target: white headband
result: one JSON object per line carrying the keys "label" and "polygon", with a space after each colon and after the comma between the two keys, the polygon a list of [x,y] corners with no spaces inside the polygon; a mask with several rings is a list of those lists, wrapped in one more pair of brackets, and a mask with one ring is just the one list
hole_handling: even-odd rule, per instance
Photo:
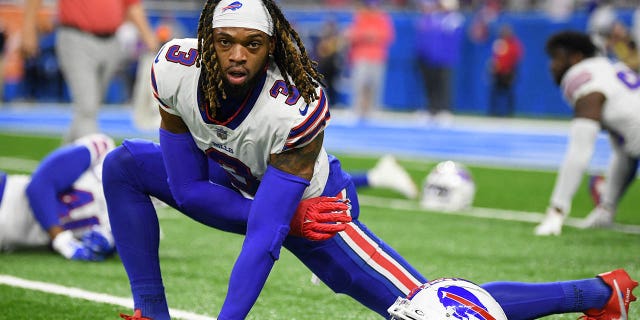
{"label": "white headband", "polygon": [[226,27],[239,27],[259,30],[271,36],[273,35],[273,22],[266,8],[261,0],[222,0],[216,7],[214,11],[212,24],[213,28]]}

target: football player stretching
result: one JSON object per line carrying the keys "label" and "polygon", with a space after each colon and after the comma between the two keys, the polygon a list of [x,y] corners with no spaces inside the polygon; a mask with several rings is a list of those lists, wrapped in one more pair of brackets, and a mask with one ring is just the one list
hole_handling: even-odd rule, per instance
{"label": "football player stretching", "polygon": [[[274,0],[214,0],[206,2],[200,17],[197,39],[176,39],[168,42],[159,52],[152,68],[152,86],[161,112],[160,144],[129,139],[105,158],[103,180],[111,224],[118,252],[128,275],[134,302],[134,315],[123,318],[164,320],[170,318],[160,270],[158,217],[148,197],[154,196],[195,220],[219,230],[244,234],[244,242],[231,272],[225,299],[217,318],[221,320],[247,318],[284,246],[334,292],[345,294],[384,317],[389,317],[388,310],[400,296],[404,297],[428,280],[360,221],[360,209],[354,184],[337,159],[323,149],[324,131],[330,120],[329,104],[314,64],[309,58],[300,38]],[[623,269],[586,279],[544,283],[494,282],[481,285],[497,302],[509,320],[530,319],[558,313],[585,312],[588,319],[613,319],[627,313],[635,283]],[[326,214],[301,215],[295,213],[301,199],[315,199],[329,207],[337,204],[331,219],[317,221]],[[327,230],[323,239],[309,237],[298,229],[314,223],[316,231]]]}
{"label": "football player stretching", "polygon": [[592,157],[595,147],[597,136],[601,129],[607,130],[613,152],[607,173],[604,189],[598,203],[585,220],[584,227],[602,227],[612,225],[618,204],[635,177],[640,156],[640,113],[637,108],[640,104],[640,76],[620,62],[614,62],[605,57],[596,56],[596,49],[589,36],[581,32],[563,31],[552,36],[547,42],[546,50],[551,59],[550,70],[557,84],[575,112],[570,126],[568,146],[561,166],[558,173],[545,219],[535,228],[536,235],[561,235],[563,221],[570,214],[572,200]]}

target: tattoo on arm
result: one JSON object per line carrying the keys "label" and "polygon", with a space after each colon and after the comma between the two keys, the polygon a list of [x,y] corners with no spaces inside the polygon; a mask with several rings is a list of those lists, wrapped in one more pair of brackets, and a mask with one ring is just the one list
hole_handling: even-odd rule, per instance
{"label": "tattoo on arm", "polygon": [[270,165],[281,170],[308,180],[311,180],[314,170],[314,166],[323,144],[324,132],[321,132],[316,138],[307,145],[301,148],[298,148],[287,151],[280,154],[274,154],[270,155],[269,162]]}

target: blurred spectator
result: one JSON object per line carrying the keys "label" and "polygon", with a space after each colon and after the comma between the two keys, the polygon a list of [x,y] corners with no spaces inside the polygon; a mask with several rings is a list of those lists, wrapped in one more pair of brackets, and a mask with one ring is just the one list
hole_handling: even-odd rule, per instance
{"label": "blurred spectator", "polygon": [[628,67],[637,72],[640,70],[640,58],[638,54],[637,44],[631,37],[627,28],[619,21],[615,21],[612,26],[607,41],[607,51],[610,57],[621,61],[627,65]]}
{"label": "blurred spectator", "polygon": [[5,45],[7,41],[7,33],[4,22],[0,19],[0,102],[4,101],[4,67]]}
{"label": "blurred spectator", "polygon": [[120,62],[113,77],[118,83],[122,83],[122,89],[119,95],[115,100],[124,103],[132,94],[132,89],[135,81],[138,58],[146,49],[140,39],[137,29],[133,23],[126,21],[118,28],[115,35],[118,40],[121,51],[121,57]]}
{"label": "blurred spectator", "polygon": [[315,54],[318,60],[318,70],[324,77],[328,97],[334,106],[336,101],[338,101],[338,94],[335,88],[335,82],[340,73],[339,65],[341,65],[341,54],[343,43],[338,26],[335,20],[329,20],[324,25],[315,49]]}
{"label": "blurred spectator", "polygon": [[357,7],[352,24],[345,34],[350,47],[349,57],[352,64],[351,75],[353,83],[352,89],[353,95],[352,104],[359,118],[364,119],[368,117],[372,109],[380,107],[386,73],[386,68],[389,48],[395,37],[395,30],[390,15],[379,7],[381,0],[363,0]]}
{"label": "blurred spectator", "polygon": [[523,51],[521,43],[509,25],[501,25],[498,38],[492,43],[492,56],[490,66],[490,70],[492,77],[492,86],[490,96],[489,115],[494,116],[512,116],[514,112],[515,102],[515,97],[513,89],[513,85],[516,75],[519,63],[523,55]]}
{"label": "blurred spectator", "polygon": [[447,122],[451,119],[452,99],[452,84],[453,68],[459,61],[463,32],[464,16],[458,12],[459,4],[458,0],[422,0],[422,15],[417,24],[416,40],[417,56],[428,100],[428,110],[431,116],[437,121]]}
{"label": "blurred spectator", "polygon": [[[70,89],[73,102],[73,118],[69,129],[64,138],[64,142],[67,143],[87,134],[98,132],[97,116],[108,86],[121,61],[122,55],[119,42],[115,35],[118,28],[128,18],[139,30],[148,50],[155,51],[159,48],[158,42],[150,27],[140,0],[58,0],[57,5],[59,26],[56,33],[56,53],[61,70]],[[27,59],[36,56],[39,50],[36,17],[42,0],[26,0],[22,37],[22,52]]]}
{"label": "blurred spectator", "polygon": [[59,101],[64,99],[64,82],[56,56],[55,47],[56,35],[51,24],[48,26],[40,29],[40,35],[38,41],[39,52],[38,55],[28,58],[24,62],[24,91],[26,99],[33,99],[39,101]]}

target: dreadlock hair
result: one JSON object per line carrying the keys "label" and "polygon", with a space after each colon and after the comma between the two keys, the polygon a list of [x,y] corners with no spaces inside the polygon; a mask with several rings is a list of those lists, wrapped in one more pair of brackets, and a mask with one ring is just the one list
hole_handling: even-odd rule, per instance
{"label": "dreadlock hair", "polygon": [[[293,85],[288,78],[292,79],[305,102],[309,103],[319,98],[315,90],[324,77],[317,70],[317,62],[311,60],[298,34],[292,27],[280,9],[273,0],[262,0],[274,24],[274,39],[275,47],[273,58],[282,75],[290,93]],[[224,99],[226,99],[222,78],[222,72],[218,62],[214,46],[212,21],[215,8],[221,0],[208,0],[205,4],[200,16],[198,28],[198,57],[196,63],[197,67],[203,67],[204,76],[202,82],[203,89],[205,97],[211,105],[211,117],[215,116],[216,110],[220,105],[218,94]]]}
{"label": "dreadlock hair", "polygon": [[586,57],[591,57],[595,56],[597,49],[588,35],[584,33],[576,31],[561,31],[551,36],[547,41],[545,49],[547,54],[551,55],[551,52],[556,49],[564,49],[571,53],[580,53]]}

